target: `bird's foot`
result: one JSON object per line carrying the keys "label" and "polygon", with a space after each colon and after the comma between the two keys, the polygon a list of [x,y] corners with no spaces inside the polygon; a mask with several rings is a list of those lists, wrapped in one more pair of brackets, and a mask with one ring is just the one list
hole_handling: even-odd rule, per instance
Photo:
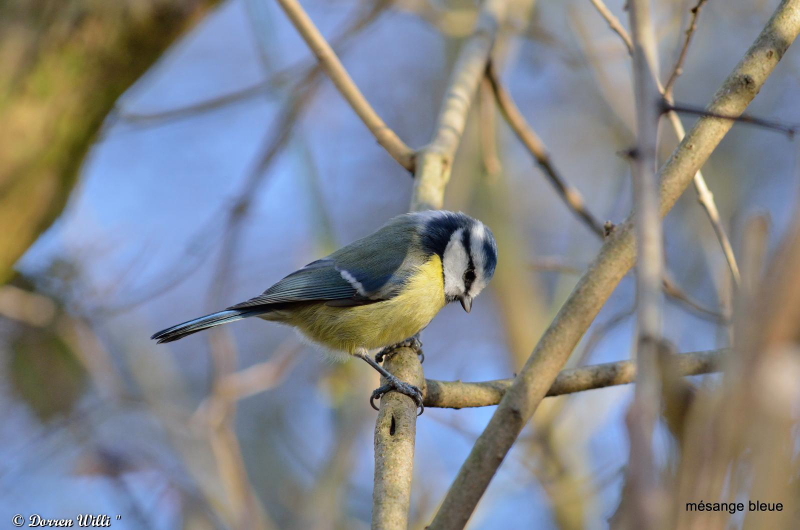
{"label": "bird's foot", "polygon": [[372,395],[370,398],[370,403],[373,409],[380,410],[375,404],[375,399],[381,399],[387,393],[391,391],[396,391],[411,398],[420,410],[418,416],[422,414],[424,410],[423,401],[423,394],[419,388],[403,381],[393,375],[389,374],[389,376],[384,376],[388,383],[373,391]]}
{"label": "bird's foot", "polygon": [[394,355],[400,348],[410,348],[416,352],[420,359],[420,363],[424,362],[425,356],[422,350],[422,344],[419,338],[419,334],[417,334],[401,342],[384,348],[376,354],[375,359],[378,363],[383,363],[384,360]]}

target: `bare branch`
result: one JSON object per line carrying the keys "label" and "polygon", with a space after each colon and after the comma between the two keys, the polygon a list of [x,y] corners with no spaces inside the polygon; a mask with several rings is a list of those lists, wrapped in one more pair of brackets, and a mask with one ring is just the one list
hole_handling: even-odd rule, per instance
{"label": "bare branch", "polygon": [[145,123],[158,122],[189,117],[230,105],[237,102],[263,95],[268,93],[272,85],[271,81],[261,81],[248,87],[185,106],[152,113],[143,113],[127,110],[124,104],[118,104],[112,117],[131,123]]}
{"label": "bare branch", "polygon": [[[708,217],[720,245],[729,268],[735,285],[740,284],[740,274],[738,264],[729,238],[723,226],[713,195],[706,182],[701,171],[698,171],[693,181],[699,202],[705,211]],[[683,139],[685,135],[685,130],[679,117],[675,112],[671,112],[667,115],[679,141]]]}
{"label": "bare branch", "polygon": [[201,402],[194,415],[198,417],[208,414],[208,410],[214,406],[213,400],[222,398],[228,401],[235,401],[270,390],[281,384],[289,374],[301,357],[300,352],[300,343],[285,341],[275,350],[271,359],[230,374],[223,376],[218,383],[218,395],[212,397]]}
{"label": "bare branch", "polygon": [[631,494],[624,499],[630,508],[635,527],[654,528],[661,519],[664,504],[661,500],[659,483],[652,451],[652,440],[660,409],[659,370],[656,357],[662,340],[663,303],[662,280],[664,272],[663,239],[656,174],[660,93],[656,81],[657,46],[650,10],[650,0],[630,0],[628,7],[633,45],[633,71],[637,129],[636,154],[633,158],[634,206],[633,216],[638,254],[636,269],[637,291],[637,363],[640,368],[633,402],[628,413],[628,427],[630,442],[629,468],[626,489]]}
{"label": "bare branch", "polygon": [[[202,101],[180,107],[152,113],[141,113],[127,110],[123,102],[116,105],[112,117],[133,123],[143,123],[158,122],[189,117],[223,107],[258,96],[267,94],[271,91],[284,87],[296,78],[308,78],[308,72],[319,68],[315,62],[309,66],[305,61],[301,64],[296,64],[271,74],[270,79],[258,82],[248,87]],[[387,9],[392,0],[380,0],[368,6],[365,6],[362,13],[349,23],[347,27],[338,36],[331,40],[332,48],[341,50],[350,40],[369,26]],[[256,33],[264,29],[255,27]]]}
{"label": "bare branch", "polygon": [[540,167],[569,208],[600,238],[604,237],[604,225],[592,215],[586,207],[584,199],[578,190],[566,182],[556,170],[543,143],[537,134],[528,124],[510,94],[502,84],[491,60],[487,66],[486,75],[492,87],[498,106],[512,130],[531,153]]}
{"label": "bare branch", "polygon": [[[372,524],[373,529],[407,529],[410,506],[416,430],[417,406],[408,396],[391,391],[381,398],[380,409],[376,423],[374,440],[375,460]],[[416,353],[408,348],[403,348],[385,361],[385,367],[397,377],[418,387],[423,389],[424,377],[422,367]]]}
{"label": "bare branch", "polygon": [[[701,205],[705,210],[714,230],[730,269],[734,282],[738,285],[740,276],[738,265],[735,258],[730,241],[722,225],[721,219],[712,194],[706,183],[702,173],[699,169],[694,179],[694,185],[698,195],[698,199]],[[679,141],[682,141],[685,135],[685,130],[678,116],[674,113],[669,113],[668,117]],[[602,0],[591,0],[604,19],[610,12]],[[620,24],[617,32],[631,53],[630,37]],[[667,94],[659,82],[660,91],[669,105],[674,103],[671,94]]]}
{"label": "bare branch", "polygon": [[697,28],[697,21],[700,13],[707,0],[698,0],[697,4],[691,9],[691,16],[689,25],[685,33],[685,38],[677,60],[669,77],[662,91],[665,96],[671,97],[676,80],[683,72],[683,68],[692,39]]}
{"label": "bare branch", "polygon": [[449,85],[437,121],[435,136],[429,145],[420,150],[417,157],[414,192],[412,203],[412,210],[441,209],[443,202],[444,190],[449,179],[453,159],[465,127],[470,107],[484,74],[497,32],[505,16],[507,2],[500,0],[486,0],[481,12],[475,29],[472,35],[462,48],[449,81]]}
{"label": "bare branch", "polygon": [[564,274],[578,275],[583,274],[586,268],[587,264],[559,256],[539,256],[528,264],[532,270],[540,271],[557,272]]}
{"label": "bare branch", "polygon": [[619,35],[627,49],[629,54],[633,54],[633,44],[630,36],[620,21],[610,10],[602,0],[590,0],[593,5],[599,13],[604,19],[612,30]]}
{"label": "bare branch", "polygon": [[669,270],[666,270],[663,280],[663,287],[665,295],[680,303],[693,312],[698,317],[707,320],[723,324],[730,324],[730,318],[727,317],[723,309],[716,311],[701,304],[696,300],[691,297],[682,289],[677,285]]}
{"label": "bare branch", "polygon": [[32,291],[25,290],[10,284],[0,285],[0,316],[20,322],[33,327],[45,327],[52,323],[57,313],[57,305],[51,298]]}
{"label": "bare branch", "polygon": [[481,82],[479,104],[480,125],[481,159],[488,178],[492,182],[496,181],[497,177],[502,171],[502,163],[498,154],[496,127],[497,120],[494,99],[494,94],[489,80],[485,79]]}
{"label": "bare branch", "polygon": [[[434,530],[446,528],[462,528],[467,522],[505,456],[547,392],[576,345],[617,285],[635,262],[636,248],[631,221],[627,220],[609,237],[591,267],[578,283],[511,386],[459,472],[430,528]],[[715,95],[709,107],[710,111],[734,115],[740,114],[754,98],[800,31],[800,0],[784,0],[757,39]],[[679,145],[661,170],[661,197],[660,212],[663,217],[672,207],[731,127],[731,121],[705,117],[700,119]]]}
{"label": "bare branch", "polygon": [[[513,382],[514,378],[472,383],[470,382],[427,380],[424,402],[425,408],[449,408],[458,409],[497,405]],[[636,363],[632,361],[618,361],[571,369],[562,370],[547,392],[546,397],[551,397],[633,383],[636,377]],[[681,376],[690,376],[711,373],[720,370],[720,361],[726,350],[716,351],[694,352],[676,355],[676,369]]]}
{"label": "bare branch", "polygon": [[[501,82],[491,63],[487,68],[487,77],[494,91],[497,103],[506,120],[522,142],[526,146],[569,208],[584,221],[587,226],[602,240],[606,237],[607,229],[605,223],[601,224],[587,209],[582,196],[578,190],[567,183],[559,174],[551,160],[544,144],[540,138],[528,123]],[[666,272],[663,281],[665,293],[670,296],[705,315],[712,314],[718,320],[722,319],[721,315],[703,307],[682,290]]]}
{"label": "bare branch", "polygon": [[414,171],[414,151],[401,140],[385,123],[365,98],[340,61],[336,54],[309,17],[297,0],[278,0],[281,6],[331,79],[335,86],[375,137],[380,145],[401,165],[409,171]]}
{"label": "bare branch", "polygon": [[783,124],[774,120],[769,120],[745,114],[738,116],[730,116],[723,114],[710,112],[705,109],[680,104],[676,104],[665,98],[662,104],[662,112],[672,112],[690,114],[698,116],[704,116],[730,120],[736,122],[748,124],[783,133],[791,140],[798,131],[798,126]]}

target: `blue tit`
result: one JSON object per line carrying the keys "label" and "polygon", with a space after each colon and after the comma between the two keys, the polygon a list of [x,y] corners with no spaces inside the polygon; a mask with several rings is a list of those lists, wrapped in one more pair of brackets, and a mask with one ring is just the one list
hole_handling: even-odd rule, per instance
{"label": "blue tit", "polygon": [[307,338],[327,349],[360,357],[383,375],[388,383],[373,393],[373,399],[390,390],[396,390],[410,396],[421,407],[422,395],[419,389],[396,378],[370,356],[370,351],[402,343],[425,328],[447,303],[459,300],[465,312],[470,312],[474,298],[481,292],[493,276],[497,261],[497,246],[491,230],[479,221],[462,213],[437,210],[398,215],[375,232],[340,249],[326,257],[313,262],[287,276],[256,297],[218,312],[176,325],[155,334],[151,337],[161,343],[174,341],[205,329],[251,317],[255,317],[292,326]]}

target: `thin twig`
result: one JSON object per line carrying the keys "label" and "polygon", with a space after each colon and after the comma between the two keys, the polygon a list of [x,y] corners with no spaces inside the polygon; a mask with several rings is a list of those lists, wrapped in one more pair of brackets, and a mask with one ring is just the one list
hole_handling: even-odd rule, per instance
{"label": "thin twig", "polygon": [[584,273],[587,263],[583,263],[558,256],[540,256],[529,263],[530,269],[538,271],[551,272],[556,272],[564,274],[580,275]]}
{"label": "thin twig", "polygon": [[681,304],[693,312],[699,318],[717,323],[726,324],[730,324],[730,318],[727,316],[722,308],[717,311],[704,306],[694,299],[689,296],[679,287],[678,287],[669,270],[666,270],[664,276],[663,287],[665,295],[672,300]]}
{"label": "thin twig", "polygon": [[[689,296],[681,289],[677,285],[670,275],[669,271],[665,271],[663,286],[664,293],[676,303],[681,304],[690,310],[699,318],[717,323],[730,324],[730,318],[726,316],[724,311],[716,311],[704,306]],[[529,269],[539,272],[554,272],[572,275],[581,275],[586,271],[588,264],[569,260],[556,256],[543,256],[532,260],[529,264]]]}
{"label": "thin twig", "polygon": [[0,286],[0,316],[18,321],[30,326],[41,328],[50,325],[56,316],[58,308],[55,301],[49,297],[30,291],[25,290],[10,284]]}
{"label": "thin twig", "polygon": [[690,10],[691,13],[690,22],[685,33],[685,38],[677,60],[668,79],[663,88],[663,94],[667,97],[672,97],[674,85],[678,78],[683,72],[683,68],[691,42],[697,28],[697,21],[700,13],[707,0],[698,0],[697,4]]}
{"label": "thin twig", "polygon": [[[329,40],[329,44],[339,55],[343,54],[356,36],[372,25],[384,14],[389,11],[396,0],[376,0],[371,2],[361,2],[355,16],[347,20],[347,24],[340,33]],[[318,63],[315,57],[309,60],[302,60],[297,63],[278,69],[271,75],[272,83],[276,86],[284,86],[292,80],[303,75],[303,73]],[[263,0],[248,0],[248,3],[265,9],[269,7]],[[264,31],[256,27],[256,31]]]}
{"label": "thin twig", "polygon": [[481,84],[479,101],[481,157],[485,171],[490,182],[494,182],[502,171],[502,163],[498,154],[496,127],[497,122],[493,91],[489,80],[484,79]]}
{"label": "thin twig", "polygon": [[414,171],[414,151],[399,138],[393,130],[389,128],[369,103],[344,67],[334,51],[319,31],[297,0],[277,0],[318,60],[321,66],[329,76],[335,86],[375,137],[379,144],[402,166],[410,171]]}
{"label": "thin twig", "polygon": [[[460,470],[430,527],[434,530],[464,527],[509,450],[549,389],[576,345],[622,278],[635,263],[636,247],[631,221],[628,220],[616,229],[603,246],[599,254],[566,301],[509,389]],[[800,0],[784,0],[757,39],[719,89],[709,107],[711,111],[734,115],[741,113],[754,98],[800,31]],[[660,212],[663,217],[672,209],[680,196],[732,126],[731,122],[723,120],[700,120],[686,136],[659,172],[662,182]]]}
{"label": "thin twig", "polygon": [[[602,240],[606,237],[606,225],[599,222],[587,209],[582,196],[578,190],[570,185],[563,179],[555,168],[543,142],[526,120],[514,102],[510,94],[501,82],[491,62],[487,68],[487,77],[494,91],[498,106],[512,129],[528,149],[569,208],[584,221],[587,226]],[[703,307],[677,286],[676,282],[666,273],[664,279],[664,292],[670,296],[692,308],[698,310],[702,313],[714,315],[717,320],[721,320],[721,315]]]}
{"label": "thin twig", "polygon": [[636,154],[633,158],[634,208],[633,215],[638,255],[636,268],[637,330],[637,362],[639,369],[633,402],[629,410],[627,420],[630,443],[629,467],[626,486],[630,495],[625,498],[625,504],[629,505],[634,527],[655,528],[662,519],[665,505],[661,500],[660,489],[652,447],[652,440],[660,409],[659,372],[656,355],[662,340],[663,303],[662,280],[664,274],[663,239],[656,174],[660,93],[656,81],[657,44],[650,12],[651,0],[629,0],[628,7],[633,45],[633,70],[637,131]]}
{"label": "thin twig", "polygon": [[[498,404],[515,379],[511,378],[498,380],[472,383],[471,382],[426,380],[426,389],[424,402],[425,408],[451,408],[455,409],[492,406]],[[565,370],[561,371],[547,392],[546,397],[553,397],[596,389],[633,383],[636,377],[637,369],[635,361],[618,361]],[[676,368],[681,376],[690,376],[710,373],[720,371],[720,361],[727,350],[715,351],[694,352],[676,355]]]}
{"label": "thin twig", "polygon": [[[699,169],[694,178],[694,185],[698,195],[698,200],[706,212],[714,230],[732,274],[735,284],[738,285],[740,276],[739,269],[730,241],[723,226],[713,195],[707,185],[702,173]],[[671,112],[667,115],[679,142],[683,140],[685,134],[685,130],[677,114]],[[591,0],[604,19],[611,13],[602,0]],[[631,53],[630,37],[620,23],[617,32]],[[659,83],[661,92],[668,104],[672,104],[671,94],[666,94]]]}
{"label": "thin twig", "polygon": [[710,118],[730,120],[735,122],[739,122],[756,126],[783,133],[791,140],[798,131],[798,126],[783,124],[777,121],[760,118],[745,114],[738,116],[732,116],[724,114],[712,112],[702,108],[679,104],[675,104],[669,101],[665,98],[662,102],[661,107],[662,112],[666,113],[671,112],[690,114]]}
{"label": "thin twig", "polygon": [[619,326],[635,314],[636,307],[634,302],[630,307],[616,314],[605,321],[595,326],[584,342],[582,351],[576,361],[575,365],[580,366],[590,359],[596,349],[599,345],[611,332],[615,328]]}
{"label": "thin twig", "polygon": [[[308,71],[316,68],[303,62],[273,73],[268,79],[235,91],[184,106],[151,113],[145,113],[127,110],[125,105],[118,103],[110,117],[132,123],[143,123],[159,122],[177,119],[182,119],[230,105],[256,96],[269,94],[271,90],[285,89],[287,83],[298,77],[306,77]],[[386,10],[392,0],[381,0],[365,7],[364,12],[353,20],[341,34],[331,40],[332,48],[341,50],[352,38],[371,24]]]}
{"label": "thin twig", "polygon": [[258,96],[264,95],[268,93],[272,85],[271,81],[262,81],[245,88],[198,102],[179,107],[151,113],[145,113],[127,110],[124,104],[117,107],[111,117],[130,123],[146,123],[159,122],[190,117],[223,107]]}
{"label": "thin twig", "polygon": [[557,171],[552,163],[548,152],[542,141],[536,133],[528,124],[510,94],[503,85],[491,61],[487,64],[486,75],[494,92],[497,104],[511,128],[520,140],[527,148],[558,193],[570,209],[597,235],[602,239],[604,235],[604,225],[591,214],[586,207],[585,201],[579,191],[568,183]]}
{"label": "thin twig", "polygon": [[633,44],[631,38],[620,21],[610,10],[602,0],[590,0],[596,9],[613,31],[619,35],[627,49],[629,54],[633,54]]}
{"label": "thin twig", "polygon": [[221,396],[228,401],[237,401],[250,396],[270,390],[278,386],[284,381],[301,357],[299,353],[300,345],[295,342],[286,341],[276,348],[271,359],[233,373],[228,374],[221,378],[217,388],[219,396],[212,396],[203,401],[197,408],[194,415],[196,421],[213,414],[212,409],[216,406],[215,399]]}
{"label": "thin twig", "polygon": [[[740,276],[739,267],[729,238],[724,228],[714,197],[705,180],[701,171],[698,171],[693,181],[697,196],[699,202],[705,211],[711,224],[730,270],[734,285],[739,285],[740,281]],[[683,139],[685,135],[685,129],[677,113],[673,112],[669,112],[667,116],[679,141]]]}

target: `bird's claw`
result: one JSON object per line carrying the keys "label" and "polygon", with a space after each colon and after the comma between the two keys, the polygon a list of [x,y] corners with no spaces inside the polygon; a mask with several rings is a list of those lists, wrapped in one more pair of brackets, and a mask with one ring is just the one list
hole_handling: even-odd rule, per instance
{"label": "bird's claw", "polygon": [[376,354],[375,359],[378,363],[383,363],[383,361],[393,355],[401,348],[410,348],[416,352],[420,359],[420,363],[424,362],[425,356],[422,350],[422,345],[418,334],[401,342],[384,348]]}
{"label": "bird's claw", "polygon": [[411,398],[420,410],[418,416],[424,412],[423,399],[423,395],[420,389],[395,377],[387,379],[388,383],[374,390],[370,398],[370,404],[376,411],[380,409],[375,404],[375,399],[381,399],[387,393],[391,391],[396,391]]}

